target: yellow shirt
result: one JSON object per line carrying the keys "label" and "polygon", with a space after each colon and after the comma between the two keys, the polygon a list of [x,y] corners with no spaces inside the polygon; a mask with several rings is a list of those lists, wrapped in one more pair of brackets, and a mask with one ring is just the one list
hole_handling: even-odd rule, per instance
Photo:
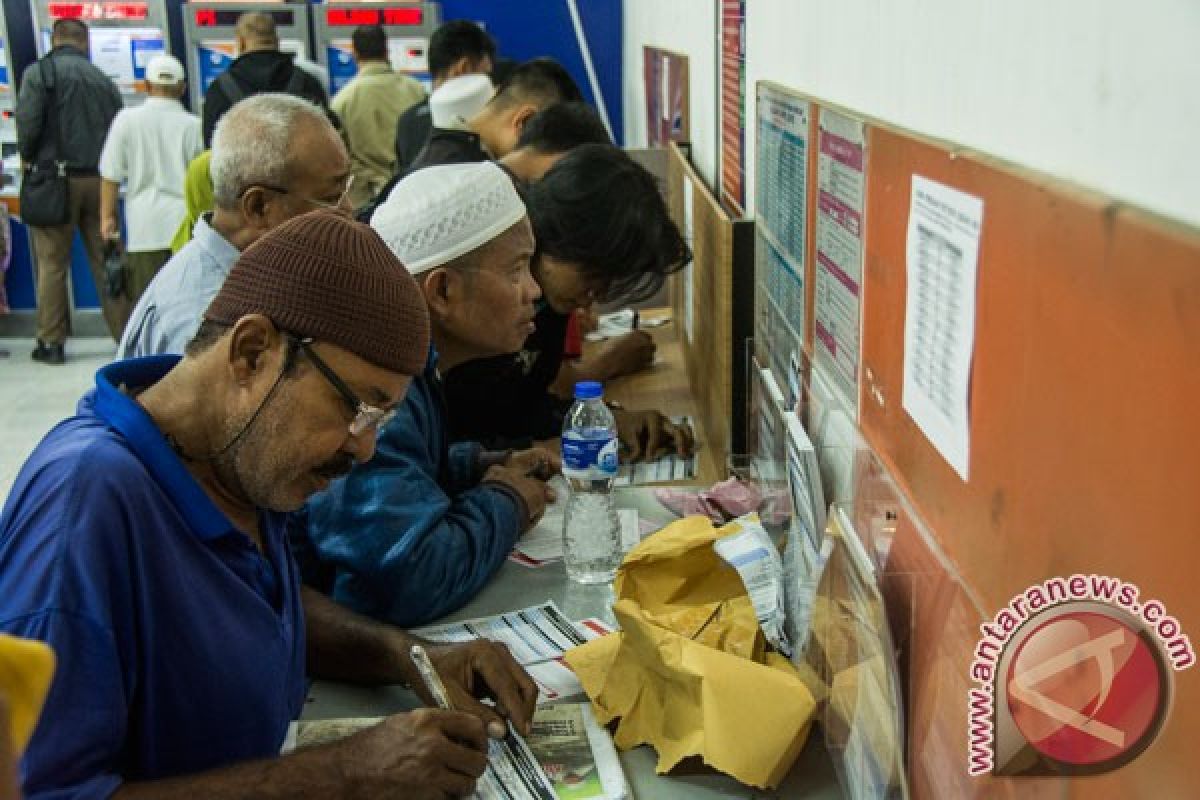
{"label": "yellow shirt", "polygon": [[362,207],[392,176],[396,167],[395,138],[398,118],[407,109],[425,98],[425,90],[415,79],[392,70],[388,64],[381,62],[367,62],[362,64],[356,77],[334,96],[331,106],[341,122],[342,133],[351,157],[351,168],[355,178],[350,199],[355,208]]}
{"label": "yellow shirt", "polygon": [[194,226],[200,216],[214,208],[214,189],[210,172],[211,150],[206,150],[191,161],[187,168],[184,187],[185,215],[171,242],[172,253],[177,252],[191,239]]}

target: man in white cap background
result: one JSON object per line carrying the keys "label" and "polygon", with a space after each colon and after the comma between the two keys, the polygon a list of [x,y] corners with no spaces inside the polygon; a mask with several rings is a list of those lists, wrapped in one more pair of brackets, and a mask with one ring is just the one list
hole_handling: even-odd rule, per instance
{"label": "man in white cap background", "polygon": [[242,100],[219,121],[215,134],[211,163],[215,209],[202,215],[195,224],[193,238],[169,260],[134,308],[117,351],[120,359],[163,353],[180,354],[199,326],[203,311],[221,287],[239,253],[280,223],[322,206],[346,211],[350,164],[343,142],[321,108],[301,98],[281,93],[263,93]]}
{"label": "man in white cap background", "polygon": [[181,63],[171,55],[161,54],[150,59],[145,71],[148,97],[141,105],[121,110],[114,119],[100,156],[99,169],[102,180],[100,200],[101,234],[108,241],[120,240],[121,230],[118,215],[118,191],[123,182],[126,186],[125,206],[127,269],[125,289],[131,303],[136,303],[150,281],[171,256],[170,243],[176,227],[185,215],[183,192],[187,164],[203,150],[199,118],[185,110],[180,100],[186,88],[185,72]]}
{"label": "man in white cap background", "polygon": [[[486,75],[494,69],[496,58],[495,41],[477,24],[467,19],[448,20],[438,27],[430,38],[427,53],[427,60],[432,79],[432,89],[435,91],[448,81],[464,75],[475,73]],[[396,173],[404,173],[429,140],[432,123],[428,98],[403,112],[398,120],[395,131]]]}
{"label": "man in white cap background", "polygon": [[519,65],[504,84],[492,91],[490,79],[483,75],[466,75],[443,84],[430,98],[430,115],[436,115],[428,142],[409,166],[381,189],[373,202],[363,207],[357,216],[360,221],[368,222],[379,206],[384,203],[395,185],[406,175],[433,165],[478,162],[502,158],[513,152],[527,123],[541,111],[558,103],[582,101],[582,96],[578,87],[562,65],[550,58],[537,58]]}
{"label": "man in white cap background", "polygon": [[467,360],[516,351],[533,329],[534,303],[541,293],[529,270],[534,243],[526,210],[508,174],[492,163],[433,166],[401,180],[375,216],[371,225],[416,278],[429,310],[433,353],[423,373],[415,378],[395,418],[381,427],[374,456],[309,501],[307,535],[293,542],[306,582],[356,611],[403,626],[422,624],[462,606],[481,589],[507,557],[519,535],[539,518],[551,493],[544,483],[558,468],[558,456],[547,451],[489,452],[476,443],[449,443],[440,374]]}

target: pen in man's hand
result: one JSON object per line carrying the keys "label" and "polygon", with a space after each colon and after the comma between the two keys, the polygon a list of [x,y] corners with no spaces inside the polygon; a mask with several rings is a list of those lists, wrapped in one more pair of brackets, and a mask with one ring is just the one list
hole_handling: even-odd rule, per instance
{"label": "pen in man's hand", "polygon": [[[438,707],[445,710],[453,709],[448,693],[424,647],[419,644],[413,644],[410,649],[410,657],[427,689]],[[498,738],[507,734],[507,726],[493,720],[487,724],[489,737]]]}
{"label": "pen in man's hand", "polygon": [[415,643],[410,650],[410,656],[425,686],[439,708],[448,710],[453,708],[448,693],[423,646]]}
{"label": "pen in man's hand", "polygon": [[640,318],[640,313],[637,309],[633,310],[632,326],[632,330],[638,330],[639,326]]}

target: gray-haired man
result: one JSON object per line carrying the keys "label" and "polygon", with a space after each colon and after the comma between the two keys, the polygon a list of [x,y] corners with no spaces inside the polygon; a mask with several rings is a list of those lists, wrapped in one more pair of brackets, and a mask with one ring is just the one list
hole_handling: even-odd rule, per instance
{"label": "gray-haired man", "polygon": [[349,211],[346,196],[351,165],[342,140],[320,107],[290,95],[271,93],[252,96],[240,102],[221,118],[214,134],[211,173],[214,185],[215,210],[198,220],[191,241],[168,261],[143,294],[127,325],[117,353],[117,359],[164,353],[181,354],[199,326],[201,315],[219,289],[240,252],[282,222],[320,206]]}

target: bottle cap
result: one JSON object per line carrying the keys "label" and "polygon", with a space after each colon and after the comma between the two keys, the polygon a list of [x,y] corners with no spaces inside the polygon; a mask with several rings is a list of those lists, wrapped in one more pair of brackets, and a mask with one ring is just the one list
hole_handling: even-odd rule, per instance
{"label": "bottle cap", "polygon": [[601,382],[591,381],[583,381],[575,383],[574,397],[579,400],[588,400],[600,398],[603,392],[603,388]]}

